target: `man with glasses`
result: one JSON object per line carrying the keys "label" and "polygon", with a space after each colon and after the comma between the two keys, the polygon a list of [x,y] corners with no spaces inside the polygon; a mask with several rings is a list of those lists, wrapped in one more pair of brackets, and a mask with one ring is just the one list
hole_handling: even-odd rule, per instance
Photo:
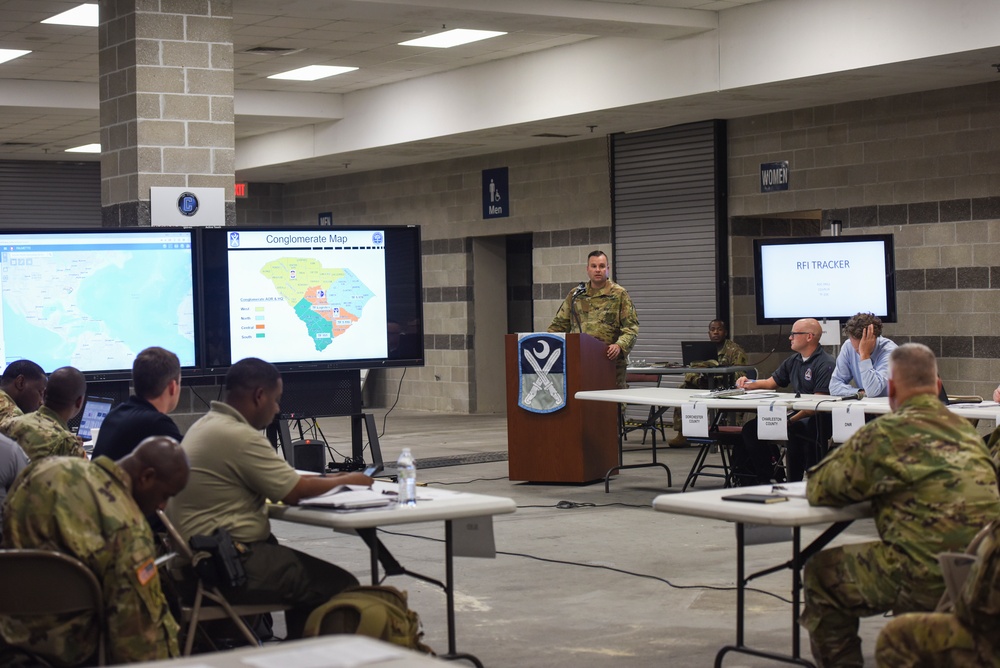
{"label": "man with glasses", "polygon": [[[830,381],[835,364],[835,359],[820,346],[822,327],[816,319],[803,319],[795,322],[789,336],[790,346],[794,353],[786,359],[770,377],[762,380],[751,380],[745,377],[737,378],[737,386],[749,390],[755,389],[772,390],[789,386],[798,394],[829,394]],[[815,411],[799,411],[788,416],[788,439],[786,451],[786,470],[788,481],[802,481],[805,469],[819,461],[832,431],[830,414],[817,415]],[[744,424],[742,435],[742,446],[735,446],[732,455],[732,462],[737,482],[748,484],[766,484],[771,482],[779,455],[777,447],[771,442],[763,442],[758,438],[757,419]]]}

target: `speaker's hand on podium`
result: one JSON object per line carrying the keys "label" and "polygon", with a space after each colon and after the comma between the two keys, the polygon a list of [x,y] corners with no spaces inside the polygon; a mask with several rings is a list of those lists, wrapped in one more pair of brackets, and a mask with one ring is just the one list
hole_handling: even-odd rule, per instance
{"label": "speaker's hand on podium", "polygon": [[607,358],[610,360],[616,360],[621,354],[621,348],[616,344],[610,344],[607,349]]}

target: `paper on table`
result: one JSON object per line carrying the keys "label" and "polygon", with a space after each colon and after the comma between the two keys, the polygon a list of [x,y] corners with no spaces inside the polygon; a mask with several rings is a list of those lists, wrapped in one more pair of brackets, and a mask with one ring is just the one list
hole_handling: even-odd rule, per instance
{"label": "paper on table", "polygon": [[739,400],[753,400],[765,398],[774,398],[779,396],[779,393],[767,391],[768,390],[750,390],[743,394],[734,396],[727,398]]}
{"label": "paper on table", "polygon": [[287,668],[291,666],[298,668],[351,668],[409,656],[409,652],[385,643],[379,643],[361,638],[349,638],[339,641],[344,636],[336,636],[338,641],[335,647],[290,648],[284,651],[262,652],[242,658],[241,663],[259,668]]}
{"label": "paper on table", "polygon": [[361,485],[339,485],[320,495],[300,500],[298,505],[310,505],[346,509],[353,509],[386,506],[395,502],[395,496],[383,494]]}

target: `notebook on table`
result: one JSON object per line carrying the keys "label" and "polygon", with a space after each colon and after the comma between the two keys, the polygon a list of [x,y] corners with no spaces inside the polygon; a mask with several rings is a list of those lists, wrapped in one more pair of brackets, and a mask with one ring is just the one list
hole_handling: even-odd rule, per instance
{"label": "notebook on table", "polygon": [[702,340],[702,341],[681,341],[682,363],[686,366],[690,366],[692,363],[713,360],[717,360],[718,354],[718,347],[714,342]]}
{"label": "notebook on table", "polygon": [[101,425],[111,409],[113,404],[113,399],[101,397],[94,397],[88,396],[82,412],[80,425],[77,434],[85,441],[91,441],[93,430],[99,429]]}

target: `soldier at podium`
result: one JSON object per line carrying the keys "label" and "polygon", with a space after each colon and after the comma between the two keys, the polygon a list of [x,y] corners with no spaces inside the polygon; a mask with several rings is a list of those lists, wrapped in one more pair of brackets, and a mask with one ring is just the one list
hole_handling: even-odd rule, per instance
{"label": "soldier at podium", "polygon": [[607,358],[616,362],[616,382],[618,388],[626,388],[627,356],[635,344],[638,333],[639,324],[635,309],[626,290],[608,278],[610,265],[606,254],[599,249],[589,253],[587,265],[588,283],[582,283],[568,294],[548,328],[547,332],[586,333],[608,344]]}

